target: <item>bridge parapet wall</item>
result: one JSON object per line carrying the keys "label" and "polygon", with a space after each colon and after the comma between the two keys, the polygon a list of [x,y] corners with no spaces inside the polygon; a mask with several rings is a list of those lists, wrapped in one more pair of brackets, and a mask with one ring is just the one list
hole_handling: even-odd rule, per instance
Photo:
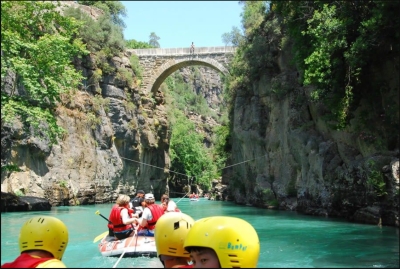
{"label": "bridge parapet wall", "polygon": [[[165,48],[143,49],[131,49],[127,50],[130,51],[134,53],[139,56],[150,55],[158,55],[162,56],[171,55],[190,55],[190,47],[186,47],[188,48]],[[193,54],[200,54],[223,53],[235,53],[237,47],[229,46],[219,46],[215,47],[201,47],[195,48],[195,53]]]}

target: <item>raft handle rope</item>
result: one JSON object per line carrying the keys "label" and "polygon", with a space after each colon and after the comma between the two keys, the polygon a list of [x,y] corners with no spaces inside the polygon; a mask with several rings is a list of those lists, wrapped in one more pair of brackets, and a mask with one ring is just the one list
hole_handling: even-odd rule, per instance
{"label": "raft handle rope", "polygon": [[[124,255],[126,251],[131,245],[131,244],[134,240],[132,238],[128,246],[124,248],[124,250],[119,258],[112,268],[116,268],[116,267]],[[134,232],[135,232],[134,236],[136,236],[136,243],[137,245],[138,233],[137,235],[137,231],[135,228]],[[136,244],[135,246],[135,252],[136,250]]]}

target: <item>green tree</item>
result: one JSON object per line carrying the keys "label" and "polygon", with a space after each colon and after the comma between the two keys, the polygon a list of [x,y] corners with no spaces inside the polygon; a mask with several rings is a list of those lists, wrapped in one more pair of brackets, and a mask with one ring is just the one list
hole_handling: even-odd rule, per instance
{"label": "green tree", "polygon": [[93,6],[98,8],[102,10],[111,17],[112,22],[117,25],[123,28],[127,27],[123,20],[123,17],[126,17],[126,9],[124,5],[119,1],[77,1],[78,3],[82,5]]}
{"label": "green tree", "polygon": [[2,52],[1,63],[1,112],[2,128],[12,125],[15,119],[21,120],[27,129],[32,127],[34,134],[47,139],[54,143],[58,135],[62,134],[64,130],[57,124],[55,113],[56,106],[59,104],[61,95],[77,89],[77,85],[81,83],[83,77],[74,67],[72,63],[73,57],[88,53],[80,39],[75,39],[78,29],[78,25],[74,19],[65,17],[55,10],[57,6],[51,2],[41,1],[1,1],[1,48]]}
{"label": "green tree", "polygon": [[232,29],[232,31],[228,33],[224,33],[222,36],[222,40],[225,45],[227,46],[231,44],[231,45],[235,46],[239,46],[239,45],[242,41],[243,43],[244,37],[239,28],[235,26],[233,26]]}
{"label": "green tree", "polygon": [[113,56],[124,50],[125,46],[125,42],[123,36],[123,31],[121,27],[113,23],[109,14],[105,14],[98,17],[97,20],[93,20],[90,16],[78,8],[67,8],[64,13],[65,16],[73,17],[82,22],[79,31],[79,37],[81,37],[83,41],[91,52],[97,52],[103,50],[107,56]]}
{"label": "green tree", "polygon": [[[397,15],[400,5],[399,1],[378,1],[370,0],[361,5],[356,1],[310,1],[299,3],[284,1],[273,1],[274,10],[283,18],[289,34],[293,41],[297,64],[304,75],[304,84],[316,86],[311,95],[314,101],[322,101],[328,106],[335,116],[336,125],[332,126],[338,129],[343,129],[348,123],[356,106],[356,102],[362,98],[369,99],[368,95],[376,95],[376,93],[367,92],[363,80],[368,77],[369,68],[374,58],[378,62],[386,57],[386,47],[390,47],[394,55],[399,52],[399,36],[400,21]],[[380,98],[384,99],[385,92]],[[384,107],[377,109],[384,111]]]}
{"label": "green tree", "polygon": [[141,41],[136,41],[135,39],[131,39],[126,41],[125,45],[127,49],[142,49],[155,48],[149,44],[149,43]]}
{"label": "green tree", "polygon": [[242,23],[244,30],[244,37],[240,42],[235,54],[234,58],[230,65],[230,72],[231,76],[226,80],[226,96],[229,104],[233,104],[237,89],[247,90],[251,91],[251,81],[257,80],[268,69],[270,69],[274,58],[274,52],[269,45],[280,39],[281,32],[278,20],[271,18],[265,1],[245,1],[243,6],[242,19]]}
{"label": "green tree", "polygon": [[246,36],[250,36],[252,32],[257,30],[261,25],[264,20],[264,16],[266,12],[266,1],[246,1],[245,0],[243,13],[241,14],[242,18],[242,24],[245,30],[245,32]]}
{"label": "green tree", "polygon": [[216,165],[218,170],[218,174],[220,175],[226,163],[227,157],[228,159],[228,154],[231,150],[231,149],[229,141],[230,137],[230,133],[229,126],[227,125],[222,125],[214,127],[215,139],[214,147],[213,152],[213,160]]}
{"label": "green tree", "polygon": [[170,143],[171,167],[174,167],[174,171],[186,174],[189,178],[194,177],[194,182],[203,186],[209,188],[211,184],[211,180],[216,177],[217,173],[215,164],[213,163],[209,153],[203,145],[203,136],[197,132],[194,123],[187,119],[181,111],[175,110],[175,120],[173,124],[171,124],[172,133]]}
{"label": "green tree", "polygon": [[157,48],[161,47],[160,46],[159,42],[157,41],[161,38],[159,37],[154,33],[156,32],[151,32],[150,36],[149,37],[149,44],[154,47]]}

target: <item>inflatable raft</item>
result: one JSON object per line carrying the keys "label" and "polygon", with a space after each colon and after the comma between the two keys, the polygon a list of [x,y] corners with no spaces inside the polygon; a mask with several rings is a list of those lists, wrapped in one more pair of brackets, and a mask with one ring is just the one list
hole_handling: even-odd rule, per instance
{"label": "inflatable raft", "polygon": [[124,253],[124,257],[157,257],[157,252],[154,237],[142,236],[137,236],[135,232],[135,235],[121,240],[116,239],[114,236],[110,236],[107,234],[100,242],[98,246],[102,256],[110,256],[108,257],[117,256],[121,256],[122,253]]}

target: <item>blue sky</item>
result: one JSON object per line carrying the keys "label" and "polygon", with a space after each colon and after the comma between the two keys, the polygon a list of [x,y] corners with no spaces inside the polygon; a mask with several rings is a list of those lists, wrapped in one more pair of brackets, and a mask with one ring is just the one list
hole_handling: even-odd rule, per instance
{"label": "blue sky", "polygon": [[127,9],[127,16],[123,18],[126,24],[124,31],[124,37],[126,40],[133,39],[140,41],[148,42],[151,31],[161,38],[158,40],[161,48],[173,48],[190,47],[192,40],[197,47],[225,46],[221,37],[223,33],[231,32],[233,25],[241,29],[241,21],[242,5],[235,1],[121,1]]}

